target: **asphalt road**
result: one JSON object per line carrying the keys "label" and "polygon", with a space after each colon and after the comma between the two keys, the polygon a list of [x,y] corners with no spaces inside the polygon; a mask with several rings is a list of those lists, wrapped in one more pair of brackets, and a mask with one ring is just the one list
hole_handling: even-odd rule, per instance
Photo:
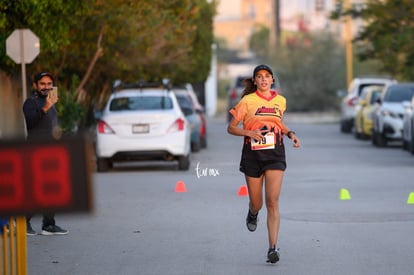
{"label": "asphalt road", "polygon": [[[375,148],[367,141],[355,140],[353,136],[340,133],[338,124],[330,123],[319,124],[294,121],[289,125],[301,138],[302,148],[296,149],[286,140],[288,164],[281,196],[281,227],[278,245],[281,253],[281,261],[274,265],[266,263],[267,241],[265,208],[260,212],[258,229],[253,234],[245,228],[248,197],[238,195],[239,188],[244,184],[243,176],[238,170],[242,138],[227,135],[224,118],[210,118],[208,126],[208,149],[192,155],[192,164],[189,171],[183,172],[170,165],[154,166],[143,163],[119,167],[111,172],[94,174],[94,211],[89,214],[57,214],[57,223],[71,232],[65,236],[28,236],[28,274],[281,274],[288,275],[335,274],[352,275],[386,274],[411,275],[414,271],[414,204],[407,204],[408,195],[414,191],[414,157],[396,145],[386,148]],[[339,195],[342,188],[349,191],[351,200],[340,200]],[[177,181],[183,181],[187,192],[175,192]],[[40,230],[40,216],[35,216],[32,222],[34,229]]]}

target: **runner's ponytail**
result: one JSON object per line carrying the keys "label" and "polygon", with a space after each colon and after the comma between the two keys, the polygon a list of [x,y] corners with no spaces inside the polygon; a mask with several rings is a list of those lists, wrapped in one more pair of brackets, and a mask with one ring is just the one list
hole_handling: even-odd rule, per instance
{"label": "runner's ponytail", "polygon": [[252,78],[248,78],[243,80],[243,83],[245,87],[241,96],[242,99],[245,95],[252,93],[253,93],[257,90],[257,86],[255,84],[253,79]]}

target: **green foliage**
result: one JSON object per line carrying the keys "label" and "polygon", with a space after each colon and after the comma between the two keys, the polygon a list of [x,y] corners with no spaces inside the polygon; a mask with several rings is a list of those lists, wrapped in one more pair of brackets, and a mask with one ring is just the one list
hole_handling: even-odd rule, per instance
{"label": "green foliage", "polygon": [[[57,104],[56,103],[56,108],[58,112],[59,120],[59,124],[62,130],[63,134],[68,135],[75,134],[81,121],[83,121],[85,117],[86,112],[86,108],[80,104],[76,102],[76,98],[74,93],[69,90],[65,90],[59,89],[59,100]],[[80,81],[74,77],[74,83],[78,83]]]}
{"label": "green foliage", "polygon": [[[102,25],[105,29],[104,54],[98,63],[92,78],[102,77],[99,72],[103,72],[109,78],[135,81],[139,79],[158,80],[165,77],[176,80],[186,76],[185,81],[193,80],[198,81],[206,79],[210,63],[212,38],[212,18],[214,9],[212,5],[203,0],[193,1],[165,1],[161,0],[133,1],[118,0],[106,2],[101,11],[90,19],[86,18],[80,29],[75,32],[83,38],[77,53],[82,53],[81,49],[96,49],[96,34]],[[117,1],[118,11],[114,12],[112,6]],[[84,54],[91,56],[91,52],[86,51]],[[117,70],[108,70],[109,67]],[[195,65],[198,69],[194,70]]]}
{"label": "green foliage", "polygon": [[329,34],[320,34],[312,37],[308,37],[302,41],[285,48],[282,48],[274,52],[269,62],[274,68],[274,70],[280,82],[282,93],[287,99],[289,111],[328,111],[337,110],[338,106],[338,100],[337,91],[346,86],[344,61],[345,60],[343,47],[336,42]]}
{"label": "green foliage", "polygon": [[[118,78],[125,81],[148,80],[157,80],[168,77],[178,84],[182,82],[203,82],[208,77],[212,52],[211,47],[213,40],[213,19],[216,8],[216,1],[198,0],[142,0],[138,1],[122,0],[76,0],[72,1],[56,0],[22,0],[16,1],[0,0],[0,69],[16,76],[20,70],[20,65],[15,64],[6,56],[4,47],[6,38],[17,28],[29,28],[39,37],[41,46],[39,55],[32,64],[27,65],[27,75],[32,76],[39,71],[47,70],[55,75],[57,84],[62,91],[68,91],[68,103],[79,99],[82,106],[88,107],[92,104],[100,104],[111,91],[112,82]],[[81,89],[74,86],[73,75],[79,80],[76,84],[82,83]],[[71,108],[70,103],[64,110],[65,116]],[[75,92],[83,94],[79,97],[71,94]],[[62,107],[65,98],[61,98]]]}
{"label": "green foliage", "polygon": [[363,7],[357,6],[349,10],[344,10],[331,16],[333,18],[340,19],[349,14],[354,17],[361,17],[366,24],[363,30],[357,36],[354,40],[356,47],[357,56],[361,60],[371,60],[375,59],[381,61],[381,67],[382,71],[398,79],[405,80],[414,79],[414,49],[412,46],[414,42],[414,22],[411,17],[414,13],[414,5],[412,0],[390,0],[386,1],[370,0]]}
{"label": "green foliage", "polygon": [[[77,0],[73,1],[53,0],[22,0],[16,1],[0,0],[0,34],[1,32],[0,41],[3,45],[5,40],[15,29],[30,29],[39,37],[41,50],[39,55],[34,62],[37,68],[42,67],[52,67],[54,65],[53,60],[62,61],[59,54],[61,49],[70,44],[69,31],[77,22],[73,20],[76,14],[82,14],[85,6],[88,1]],[[10,72],[16,72],[20,67],[4,55],[0,55],[3,57],[0,61],[0,69]],[[29,70],[29,73],[34,73]],[[53,54],[52,58],[49,56]]]}
{"label": "green foliage", "polygon": [[223,99],[227,99],[229,88],[231,84],[231,80],[229,79],[225,79],[223,78],[218,80],[218,98]]}
{"label": "green foliage", "polygon": [[257,57],[262,58],[266,56],[269,50],[270,32],[269,28],[265,27],[267,26],[257,26],[256,29],[251,36],[249,42],[249,48],[253,51],[254,51],[257,56]]}

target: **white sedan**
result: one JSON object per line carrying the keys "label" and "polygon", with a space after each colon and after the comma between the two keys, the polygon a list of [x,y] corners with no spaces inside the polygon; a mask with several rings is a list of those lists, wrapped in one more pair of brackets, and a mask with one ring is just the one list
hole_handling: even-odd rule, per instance
{"label": "white sedan", "polygon": [[113,161],[161,160],[170,161],[178,161],[179,170],[188,170],[190,165],[190,129],[189,124],[180,108],[174,93],[162,87],[150,88],[134,87],[123,89],[112,94],[97,125],[96,147],[97,167],[98,171],[103,172],[113,167]]}

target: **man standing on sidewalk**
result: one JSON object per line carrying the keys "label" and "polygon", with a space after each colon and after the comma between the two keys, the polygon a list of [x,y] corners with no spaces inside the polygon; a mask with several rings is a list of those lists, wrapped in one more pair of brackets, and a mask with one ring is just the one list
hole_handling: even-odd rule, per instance
{"label": "man standing on sidewalk", "polygon": [[[58,118],[57,111],[54,105],[58,100],[58,96],[53,96],[48,92],[52,89],[54,80],[53,76],[49,73],[45,72],[41,72],[36,74],[33,81],[34,89],[33,93],[25,101],[23,105],[23,110],[28,134],[27,139],[30,140],[43,139],[41,140],[57,138],[60,134],[58,123]],[[64,235],[69,234],[67,230],[61,228],[55,224],[54,213],[45,213],[43,216],[42,228],[41,235]],[[30,222],[31,216],[30,214],[27,218],[27,235],[36,235],[36,231],[32,227]]]}

